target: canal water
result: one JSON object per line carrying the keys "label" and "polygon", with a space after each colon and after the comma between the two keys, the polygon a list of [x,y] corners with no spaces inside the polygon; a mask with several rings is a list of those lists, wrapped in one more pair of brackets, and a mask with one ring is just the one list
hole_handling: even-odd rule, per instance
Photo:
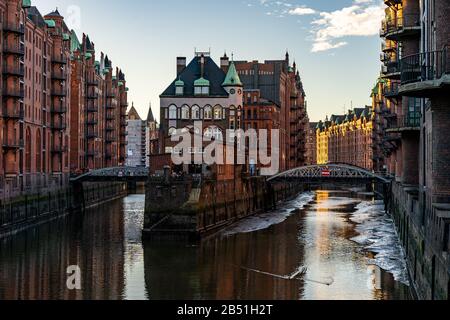
{"label": "canal water", "polygon": [[[164,241],[143,242],[140,235],[143,222],[144,195],[132,195],[89,211],[82,215],[71,215],[26,231],[0,241],[0,299],[246,299],[287,299],[291,300],[312,299],[409,299],[408,278],[401,250],[390,218],[384,214],[382,203],[358,199],[347,192],[319,191],[302,194],[272,212],[248,218],[197,245]],[[78,265],[81,271],[81,290],[67,290],[67,266]]]}

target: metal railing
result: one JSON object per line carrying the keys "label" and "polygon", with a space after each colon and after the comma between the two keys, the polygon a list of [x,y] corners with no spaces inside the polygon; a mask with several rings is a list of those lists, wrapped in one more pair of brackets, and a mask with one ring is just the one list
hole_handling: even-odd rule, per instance
{"label": "metal railing", "polygon": [[24,98],[24,90],[20,89],[12,88],[4,88],[3,92],[3,96],[7,97]]}
{"label": "metal railing", "polygon": [[67,95],[67,92],[65,88],[62,88],[60,89],[55,88],[51,90],[51,94],[54,96],[63,97]]}
{"label": "metal railing", "polygon": [[3,147],[6,148],[23,148],[24,146],[24,141],[23,139],[19,139],[4,137],[3,140]]}
{"label": "metal railing", "polygon": [[67,78],[67,72],[63,71],[59,71],[55,72],[51,72],[53,73],[51,75],[52,79],[61,80],[66,80]]}
{"label": "metal railing", "polygon": [[10,44],[4,43],[3,47],[3,51],[6,53],[10,53],[14,54],[23,55],[25,54],[25,49],[23,44]]}
{"label": "metal railing", "polygon": [[51,113],[53,113],[62,114],[67,112],[67,107],[62,105],[55,105],[57,106],[52,106],[51,109]]}
{"label": "metal railing", "polygon": [[53,56],[51,60],[53,62],[51,63],[58,64],[67,64],[67,58],[61,55],[62,56]]}
{"label": "metal railing", "polygon": [[12,75],[23,77],[24,75],[24,69],[23,65],[7,65],[3,67],[3,74]]}
{"label": "metal railing", "polygon": [[421,53],[404,57],[401,61],[401,80],[402,84],[440,79],[445,74],[450,74],[450,55],[448,45],[442,51],[433,51]]}
{"label": "metal railing", "polygon": [[394,129],[415,128],[419,128],[421,124],[421,117],[420,112],[415,112],[417,113],[407,115],[402,117],[397,117],[396,119],[392,119],[392,121],[388,121],[387,128],[388,129]]}
{"label": "metal railing", "polygon": [[392,18],[389,18],[382,22],[382,27],[380,33],[381,36],[385,36],[395,32],[399,32],[407,28],[412,28],[416,27],[420,28],[420,14],[404,14],[404,15]]}
{"label": "metal railing", "polygon": [[16,106],[13,108],[8,108],[5,106],[2,111],[2,116],[3,118],[12,119],[23,119],[24,115],[24,110],[17,106]]}
{"label": "metal railing", "polygon": [[11,32],[20,34],[24,34],[25,30],[24,25],[21,25],[17,23],[7,23],[3,25],[3,31],[6,32]]}
{"label": "metal railing", "polygon": [[399,93],[399,89],[400,83],[398,82],[390,82],[389,84],[385,84],[383,88],[383,92],[384,96],[388,97],[397,96]]}

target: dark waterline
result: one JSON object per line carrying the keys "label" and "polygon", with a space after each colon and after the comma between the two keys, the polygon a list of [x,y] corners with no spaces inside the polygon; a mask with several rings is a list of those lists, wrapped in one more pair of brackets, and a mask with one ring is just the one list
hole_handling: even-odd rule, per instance
{"label": "dark waterline", "polygon": [[[143,217],[144,195],[134,195],[112,202],[81,215],[72,215],[21,233],[0,241],[0,299],[291,299],[409,299],[408,287],[394,280],[392,275],[367,262],[374,256],[350,239],[358,235],[355,224],[349,220],[349,215],[354,209],[359,200],[351,198],[349,194],[318,192],[313,202],[304,209],[286,216],[282,222],[254,232],[225,232],[196,245],[163,241],[141,242],[141,232]],[[82,277],[82,290],[71,291],[66,288],[66,268],[71,265],[80,265]],[[308,267],[305,275],[293,280],[283,279],[303,266]],[[259,220],[270,225],[276,213],[265,215]],[[247,220],[236,227],[254,227],[255,221]]]}

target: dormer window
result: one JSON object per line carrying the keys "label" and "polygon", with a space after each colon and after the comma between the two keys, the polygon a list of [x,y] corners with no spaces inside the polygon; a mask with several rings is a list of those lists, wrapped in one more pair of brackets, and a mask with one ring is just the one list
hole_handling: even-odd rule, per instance
{"label": "dormer window", "polygon": [[210,86],[210,82],[206,79],[202,77],[194,82],[194,94],[197,95],[209,95],[210,91],[209,92]]}
{"label": "dormer window", "polygon": [[180,78],[179,80],[175,82],[175,94],[178,95],[183,95],[184,93],[184,83]]}

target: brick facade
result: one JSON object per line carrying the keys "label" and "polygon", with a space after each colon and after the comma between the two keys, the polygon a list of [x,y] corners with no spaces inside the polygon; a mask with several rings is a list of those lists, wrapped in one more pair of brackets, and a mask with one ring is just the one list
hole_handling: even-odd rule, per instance
{"label": "brick facade", "polygon": [[[86,61],[95,59],[93,48],[88,49],[84,43],[78,47],[75,33],[68,28],[58,10],[43,16],[36,7],[30,6],[28,1],[10,0],[0,0],[0,11],[2,19],[0,23],[0,45],[1,89],[0,135],[2,154],[0,158],[0,198],[7,198],[53,188],[60,188],[68,183],[70,172],[77,173],[90,169],[122,164],[125,158],[125,149],[120,138],[125,133],[126,123],[126,85],[123,73],[116,69],[116,77],[112,76],[111,64],[95,69],[93,61],[91,69]],[[93,151],[108,150],[113,155],[107,160],[107,152],[103,151],[97,163],[87,164],[86,155],[89,145],[87,137],[90,123],[98,121],[94,131],[97,137],[106,135],[102,117],[106,117],[105,107],[108,101],[97,104],[95,112],[98,117],[93,120],[87,112],[89,96],[95,94],[109,98],[114,94],[116,98],[109,101],[114,107],[114,117],[112,124],[114,130],[113,143],[100,140],[99,145],[91,146]],[[99,87],[90,92],[90,86],[95,83]]]}

